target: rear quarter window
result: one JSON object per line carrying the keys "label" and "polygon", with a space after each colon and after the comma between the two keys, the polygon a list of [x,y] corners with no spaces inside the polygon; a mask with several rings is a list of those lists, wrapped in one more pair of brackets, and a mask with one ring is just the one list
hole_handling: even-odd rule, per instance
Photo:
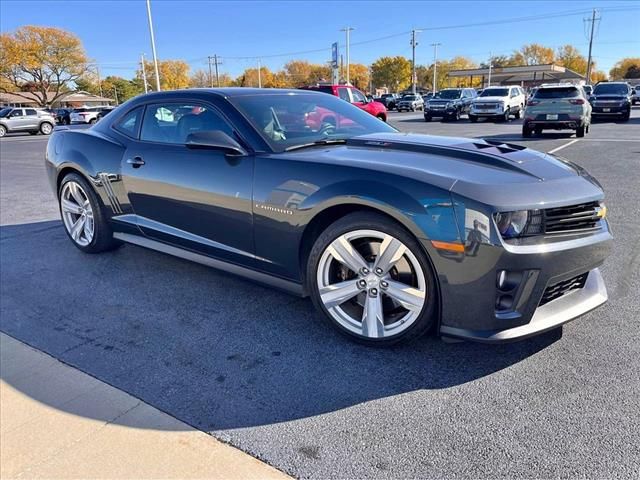
{"label": "rear quarter window", "polygon": [[117,120],[114,124],[112,128],[125,135],[132,138],[137,138],[142,116],[143,107],[141,106],[128,112]]}

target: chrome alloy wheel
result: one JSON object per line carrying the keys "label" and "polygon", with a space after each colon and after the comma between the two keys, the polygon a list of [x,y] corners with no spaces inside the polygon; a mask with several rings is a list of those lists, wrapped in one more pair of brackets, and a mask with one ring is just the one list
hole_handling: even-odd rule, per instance
{"label": "chrome alloy wheel", "polygon": [[407,246],[391,235],[375,230],[357,230],[341,235],[328,245],[319,260],[316,278],[320,299],[331,317],[347,330],[367,338],[374,339],[394,336],[409,328],[419,316],[425,304],[427,294],[424,274],[417,259]]}
{"label": "chrome alloy wheel", "polygon": [[63,221],[66,229],[73,240],[80,246],[86,246],[90,244],[94,236],[94,220],[93,211],[87,194],[79,184],[73,181],[69,181],[63,186],[60,197],[60,204]]}

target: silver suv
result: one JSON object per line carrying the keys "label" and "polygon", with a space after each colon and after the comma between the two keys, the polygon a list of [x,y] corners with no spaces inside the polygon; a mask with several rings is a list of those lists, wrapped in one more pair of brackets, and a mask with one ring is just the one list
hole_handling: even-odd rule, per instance
{"label": "silver suv", "polygon": [[0,138],[11,132],[28,132],[34,135],[40,133],[47,135],[52,133],[55,123],[55,119],[51,114],[45,111],[32,108],[10,107],[0,109]]}
{"label": "silver suv", "polygon": [[544,129],[569,129],[576,130],[576,137],[583,137],[590,129],[592,108],[582,88],[571,84],[560,84],[556,85],[541,86],[527,104],[525,111],[522,132],[522,137],[531,137],[532,133],[541,134]]}

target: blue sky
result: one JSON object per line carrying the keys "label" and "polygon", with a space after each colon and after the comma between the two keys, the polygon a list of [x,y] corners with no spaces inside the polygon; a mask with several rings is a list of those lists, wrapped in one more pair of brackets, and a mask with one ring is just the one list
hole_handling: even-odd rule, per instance
{"label": "blue sky", "polygon": [[[607,71],[619,59],[626,56],[640,56],[640,38],[637,25],[640,18],[639,1],[598,0],[591,4],[581,1],[495,1],[491,2],[415,1],[205,1],[151,0],[158,55],[159,59],[185,59],[193,70],[207,68],[207,55],[217,54],[222,57],[221,71],[236,76],[246,68],[255,66],[260,56],[263,65],[276,70],[290,59],[305,59],[318,63],[330,60],[330,44],[336,40],[343,46],[344,34],[339,30],[347,25],[355,28],[351,35],[351,61],[369,64],[382,55],[411,55],[408,32],[413,28],[423,29],[418,38],[417,64],[431,63],[433,56],[432,42],[440,42],[438,58],[465,55],[479,62],[494,54],[508,54],[525,43],[536,42],[555,47],[567,43],[577,46],[586,57],[588,47],[584,19],[588,14],[579,12],[600,7],[602,19],[598,24],[594,53],[598,68]],[[5,32],[27,24],[54,26],[69,30],[80,37],[89,56],[100,64],[102,75],[133,76],[141,53],[151,56],[145,0],[95,1],[70,0],[66,1],[0,0],[0,31]],[[447,28],[443,27],[483,23],[504,20],[502,24]],[[526,21],[511,21],[528,17]],[[311,50],[319,51],[295,54]]]}

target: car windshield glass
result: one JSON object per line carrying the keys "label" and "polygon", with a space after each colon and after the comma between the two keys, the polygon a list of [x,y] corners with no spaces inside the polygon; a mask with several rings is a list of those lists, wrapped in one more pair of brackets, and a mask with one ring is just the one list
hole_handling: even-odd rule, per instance
{"label": "car windshield glass", "polygon": [[0,118],[6,117],[11,112],[11,108],[5,108],[0,110]]}
{"label": "car windshield glass", "polygon": [[548,99],[571,98],[580,96],[578,89],[575,87],[556,87],[554,88],[540,88],[535,94],[534,98],[539,99]]}
{"label": "car windshield glass", "polygon": [[295,146],[330,140],[343,140],[359,135],[383,132],[393,132],[397,130],[362,110],[334,96],[309,93],[280,93],[276,94],[250,95],[233,96],[229,99],[274,150],[280,152]]}
{"label": "car windshield glass", "polygon": [[416,99],[416,96],[412,95],[406,95],[402,97],[402,100],[412,101]]}
{"label": "car windshield glass", "polygon": [[74,113],[78,113],[85,112],[89,110],[88,108],[77,108],[73,110]]}
{"label": "car windshield glass", "polygon": [[508,96],[509,89],[505,88],[488,88],[490,89],[486,89],[482,92],[480,96],[482,97],[495,96]]}
{"label": "car windshield glass", "polygon": [[593,92],[594,95],[605,95],[609,94],[618,95],[628,95],[628,89],[626,85],[622,84],[608,84],[600,84],[596,86]]}
{"label": "car windshield glass", "polygon": [[444,90],[439,92],[435,94],[434,98],[447,99],[455,99],[459,98],[461,94],[461,90],[457,89],[453,89],[455,90]]}

